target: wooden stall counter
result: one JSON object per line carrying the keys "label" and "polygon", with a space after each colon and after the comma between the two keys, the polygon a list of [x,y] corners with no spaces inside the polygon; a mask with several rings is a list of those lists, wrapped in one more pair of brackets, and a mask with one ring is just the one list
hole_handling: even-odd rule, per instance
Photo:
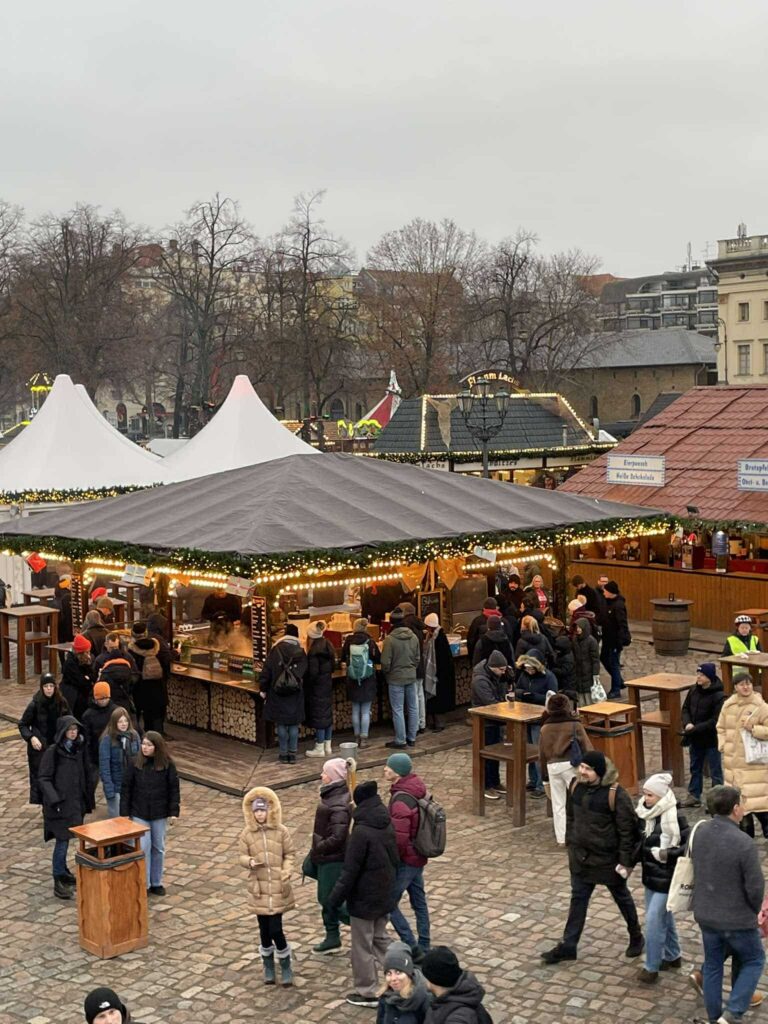
{"label": "wooden stall counter", "polygon": [[[528,762],[538,759],[538,747],[527,742],[527,727],[541,721],[544,710],[542,706],[516,701],[505,701],[498,704],[469,708],[472,724],[472,812],[482,816],[485,812],[485,793],[484,760],[491,759],[506,762],[507,806],[511,808],[513,826],[523,826],[526,819],[526,769]],[[497,722],[505,725],[507,742],[485,746],[485,722]]]}

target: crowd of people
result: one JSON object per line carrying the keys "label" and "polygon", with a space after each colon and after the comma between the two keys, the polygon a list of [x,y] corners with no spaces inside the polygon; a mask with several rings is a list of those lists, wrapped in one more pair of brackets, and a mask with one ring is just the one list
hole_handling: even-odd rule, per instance
{"label": "crowd of people", "polygon": [[[542,722],[529,730],[540,756],[529,767],[529,791],[550,799],[555,842],[567,851],[571,897],[561,940],[540,955],[547,966],[576,960],[594,889],[603,885],[618,907],[627,929],[626,958],[645,957],[636,979],[651,986],[683,965],[674,915],[668,906],[677,863],[686,854],[694,864],[693,912],[702,934],[703,962],[688,975],[704,1000],[708,1022],[733,1024],[763,999],[756,989],[765,959],[757,922],[764,900],[763,876],[754,842],[755,823],[768,838],[768,785],[764,760],[750,757],[749,742],[768,744],[768,707],[748,672],[735,671],[733,694],[726,699],[714,662],[701,663],[682,707],[682,742],[691,755],[688,796],[678,804],[670,775],[662,770],[645,779],[636,804],[623,787],[613,762],[594,747],[579,718],[579,707],[595,696],[601,662],[611,678],[610,698],[622,690],[620,654],[630,641],[625,602],[614,582],[602,577],[594,589],[577,575],[566,622],[555,619],[540,575],[526,588],[514,574],[469,626],[468,651],[473,664],[472,701],[476,706],[520,699],[543,707]],[[238,853],[258,931],[264,985],[292,986],[295,964],[283,917],[296,906],[293,884],[298,877],[315,879],[322,931],[312,952],[320,956],[339,954],[348,927],[352,986],[346,1002],[377,1009],[377,1024],[487,1024],[483,987],[447,946],[433,946],[427,883],[430,860],[443,851],[446,821],[410,756],[420,728],[442,728],[439,716],[455,704],[454,658],[436,615],[419,620],[412,604],[395,607],[381,650],[369,635],[367,619],[359,619],[338,653],[327,638],[324,622],[313,624],[304,645],[290,622],[268,656],[259,682],[265,718],[276,725],[281,763],[296,764],[299,724],[307,722],[316,734],[308,757],[324,758],[310,848],[300,863],[275,790],[259,785],[244,795]],[[148,827],[143,838],[149,895],[162,895],[166,828],[180,813],[180,782],[163,733],[163,692],[170,656],[157,623],[136,623],[127,644],[110,627],[95,603],[64,662],[61,686],[47,673],[18,725],[27,746],[30,803],[42,805],[44,838],[53,841],[54,896],[71,900],[76,881],[67,864],[69,830],[93,811],[100,781],[109,816],[123,814]],[[339,662],[345,667],[356,741],[365,747],[379,672],[388,688],[394,735],[380,781],[351,782],[354,763],[332,755],[332,675]],[[130,1021],[129,1011],[110,989],[97,989],[86,998],[86,1020],[101,1024]],[[723,654],[738,654],[761,649],[747,616],[737,616]],[[690,826],[682,811],[702,804],[705,772],[712,778],[707,807],[711,818]],[[496,800],[504,791],[496,761],[485,759],[485,796]],[[627,881],[636,866],[642,875],[644,928]],[[723,972],[727,958],[733,959],[731,990],[723,1007]],[[500,742],[499,725],[487,723],[485,744]]]}
{"label": "crowd of people", "polygon": [[455,708],[455,671],[450,646],[437,615],[433,613],[420,620],[412,603],[402,602],[390,613],[390,628],[380,648],[370,635],[368,618],[356,620],[339,653],[329,640],[323,620],[310,625],[305,645],[300,642],[298,626],[288,621],[282,637],[272,646],[260,676],[260,695],[264,702],[264,719],[274,724],[278,742],[280,763],[297,764],[299,729],[302,723],[314,731],[314,745],[305,752],[307,757],[328,757],[332,752],[333,722],[333,672],[339,664],[345,668],[346,690],[352,709],[352,721],[355,741],[360,749],[368,745],[372,710],[380,678],[387,687],[395,737],[385,745],[394,749],[414,748],[418,734],[428,728],[439,733],[444,727],[441,716]]}

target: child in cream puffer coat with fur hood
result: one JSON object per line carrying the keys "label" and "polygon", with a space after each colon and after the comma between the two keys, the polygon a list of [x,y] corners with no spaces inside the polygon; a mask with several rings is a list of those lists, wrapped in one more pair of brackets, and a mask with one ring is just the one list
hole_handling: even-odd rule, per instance
{"label": "child in cream puffer coat with fur hood", "polygon": [[260,951],[264,967],[264,984],[275,984],[275,955],[280,965],[282,986],[293,985],[291,951],[283,931],[283,913],[294,908],[295,901],[290,882],[295,860],[294,845],[289,831],[282,823],[281,804],[276,794],[267,787],[255,787],[244,796],[242,805],[245,825],[239,837],[239,858],[241,866],[248,869],[248,889],[254,911],[257,915],[260,934]]}

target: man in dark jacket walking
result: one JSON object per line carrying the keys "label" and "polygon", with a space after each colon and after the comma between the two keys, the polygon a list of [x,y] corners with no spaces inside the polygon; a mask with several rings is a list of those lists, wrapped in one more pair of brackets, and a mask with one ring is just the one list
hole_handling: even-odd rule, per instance
{"label": "man in dark jacket walking", "polygon": [[[419,950],[425,952],[430,948],[430,922],[423,875],[427,860],[414,849],[414,841],[418,830],[420,815],[418,801],[427,795],[427,789],[423,780],[414,772],[411,758],[405,752],[398,752],[390,756],[384,769],[384,778],[390,785],[389,813],[395,832],[400,863],[397,869],[395,896],[398,904],[390,915],[390,920],[401,940],[411,948],[415,959],[420,958]],[[418,941],[414,936],[411,926],[399,908],[399,902],[406,892],[415,915],[418,935]]]}
{"label": "man in dark jacket walking", "polygon": [[[751,838],[738,827],[745,813],[739,789],[729,786],[719,786],[712,789],[710,803],[713,819],[697,827],[691,845],[695,882],[693,898],[693,915],[701,930],[704,949],[703,993],[708,1020],[732,1024],[741,1020],[747,1010],[762,973],[765,955],[757,923],[757,916],[763,901],[765,884],[757,850]],[[722,1009],[723,964],[730,955],[733,960],[732,986],[725,1013]]]}
{"label": "man in dark jacket walking", "polygon": [[54,881],[54,895],[62,899],[72,899],[75,876],[67,869],[67,856],[70,838],[69,827],[82,825],[85,815],[93,810],[94,804],[86,747],[81,724],[70,714],[59,719],[55,742],[44,751],[39,773],[39,781],[43,802],[44,841],[55,840],[52,858],[52,870]]}
{"label": "man in dark jacket walking", "polygon": [[696,686],[688,691],[682,708],[683,744],[689,747],[691,776],[689,786],[689,797],[683,802],[682,807],[700,807],[703,784],[703,764],[708,763],[713,786],[723,784],[723,772],[716,728],[719,715],[725,698],[722,681],[718,678],[715,663],[700,664],[697,669]]}
{"label": "man in dark jacket walking", "polygon": [[342,874],[331,892],[328,907],[339,907],[346,899],[351,925],[351,963],[355,990],[345,997],[350,1004],[371,1007],[377,1007],[377,963],[383,966],[385,953],[390,941],[386,930],[387,916],[395,907],[394,890],[397,866],[399,862],[395,833],[388,813],[379,796],[376,781],[369,781],[356,786],[353,796],[356,808],[353,814],[353,827],[347,844]]}
{"label": "man in dark jacket walking", "polygon": [[454,952],[447,946],[437,946],[428,952],[421,967],[427,986],[433,995],[433,1001],[425,1016],[425,1024],[485,1024],[491,1018],[481,1003],[486,992],[471,971],[462,969]]}
{"label": "man in dark jacket walking", "polygon": [[633,959],[643,952],[644,943],[634,902],[627,886],[627,878],[634,864],[639,833],[638,824],[631,798],[617,782],[618,774],[614,765],[602,752],[594,750],[584,754],[576,780],[571,784],[566,806],[566,840],[571,878],[571,897],[569,913],[561,943],[541,954],[544,963],[551,964],[576,959],[578,943],[584,928],[589,902],[597,884],[605,885],[616,903],[627,925],[630,940],[625,955]]}
{"label": "man in dark jacket walking", "polygon": [[602,636],[601,661],[611,678],[611,689],[607,695],[607,699],[615,699],[619,697],[624,686],[624,682],[621,672],[620,659],[621,651],[631,643],[631,635],[629,629],[625,599],[620,593],[618,584],[609,580],[603,587],[603,593],[606,604],[605,620],[603,625]]}

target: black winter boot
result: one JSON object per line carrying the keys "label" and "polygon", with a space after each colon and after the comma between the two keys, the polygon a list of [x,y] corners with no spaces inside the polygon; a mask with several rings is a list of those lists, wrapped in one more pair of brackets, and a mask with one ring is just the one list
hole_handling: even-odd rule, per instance
{"label": "black winter boot", "polygon": [[72,900],[74,895],[72,888],[67,884],[63,876],[58,876],[54,878],[54,895],[58,898],[65,900]]}

